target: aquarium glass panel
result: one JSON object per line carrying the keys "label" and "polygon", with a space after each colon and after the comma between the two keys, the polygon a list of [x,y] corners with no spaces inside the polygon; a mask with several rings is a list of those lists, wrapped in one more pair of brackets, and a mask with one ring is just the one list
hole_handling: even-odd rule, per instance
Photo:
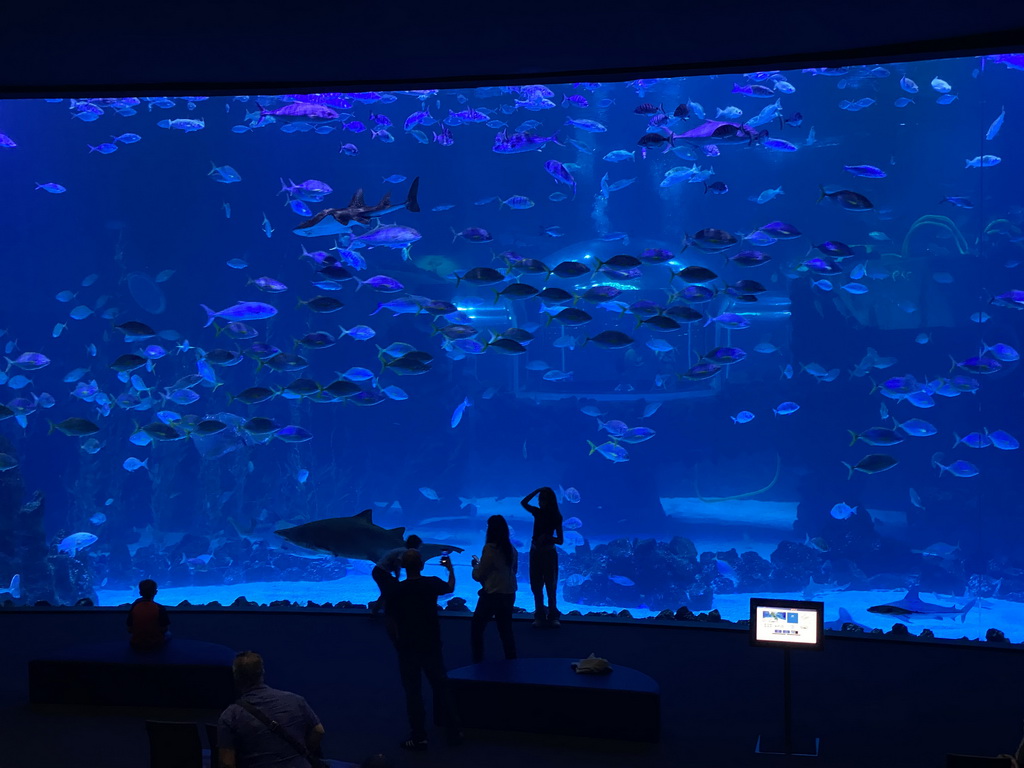
{"label": "aquarium glass panel", "polygon": [[[1024,289],[1024,198],[1021,193],[1024,55],[615,82],[384,92],[16,100],[0,101],[1,254],[0,312],[0,601],[117,605],[133,600],[140,578],[157,579],[164,603],[298,602],[367,604],[378,596],[370,567],[412,533],[422,538],[428,573],[440,576],[439,555],[452,552],[459,598],[476,605],[470,557],[483,549],[488,517],[503,514],[519,557],[517,607],[536,610],[529,582],[557,538],[557,610],[653,616],[682,608],[742,620],[754,594],[825,602],[827,625],[888,629],[898,622],[945,637],[983,637],[991,626],[1024,640],[1019,355]],[[563,520],[538,546],[524,496],[549,487]]]}

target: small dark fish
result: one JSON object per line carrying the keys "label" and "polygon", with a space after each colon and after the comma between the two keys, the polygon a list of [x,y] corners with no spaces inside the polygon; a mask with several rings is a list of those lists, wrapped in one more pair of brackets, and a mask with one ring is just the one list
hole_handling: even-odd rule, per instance
{"label": "small dark fish", "polygon": [[613,270],[628,270],[639,266],[643,263],[637,258],[627,254],[619,254],[613,256],[606,260],[602,260],[598,261],[598,270],[608,267]]}
{"label": "small dark fish", "polygon": [[362,391],[360,387],[357,383],[344,379],[339,379],[324,388],[324,392],[339,400],[350,397]]}
{"label": "small dark fish", "polygon": [[854,470],[862,472],[866,474],[875,474],[892,468],[898,463],[898,459],[888,454],[869,454],[853,465],[846,462],[842,462],[848,469],[849,473],[848,477],[851,477]]}
{"label": "small dark fish", "polygon": [[622,293],[621,290],[610,285],[598,285],[590,288],[579,297],[583,300],[598,303],[612,300]]}
{"label": "small dark fish", "polygon": [[493,241],[493,236],[488,231],[482,228],[474,227],[470,227],[460,232],[453,231],[453,242],[460,237],[469,242],[479,243]]}
{"label": "small dark fish", "polygon": [[765,286],[758,282],[753,280],[741,280],[727,287],[727,293],[735,297],[745,297],[765,292],[767,290]]}
{"label": "small dark fish", "polygon": [[245,422],[241,428],[245,431],[250,434],[259,436],[269,434],[276,431],[280,427],[272,420],[265,417],[255,417]]}
{"label": "small dark fish", "polygon": [[711,193],[719,195],[726,194],[729,190],[727,185],[721,181],[715,181],[710,184],[704,183],[705,194],[710,191]]}
{"label": "small dark fish", "polygon": [[852,248],[844,243],[837,241],[826,241],[818,245],[812,246],[823,254],[834,259],[838,259],[850,257],[854,255]]}
{"label": "small dark fish", "polygon": [[78,437],[83,437],[95,434],[100,431],[100,427],[89,420],[77,417],[70,417],[58,423],[50,422],[50,432],[56,429],[69,436]]}
{"label": "small dark fish", "polygon": [[712,228],[707,228],[699,231],[693,236],[686,235],[686,244],[695,247],[699,250],[706,252],[718,252],[723,251],[738,243],[737,237],[726,231]]}
{"label": "small dark fish", "polygon": [[539,289],[524,283],[511,283],[501,291],[495,291],[496,296],[495,303],[500,298],[512,300],[522,300],[531,298],[539,293]]}
{"label": "small dark fish", "polygon": [[743,360],[747,357],[747,353],[743,350],[739,348],[723,347],[717,347],[702,356],[702,359],[710,361],[718,365],[730,365]]}
{"label": "small dark fish", "polygon": [[887,447],[901,443],[905,440],[894,430],[880,427],[876,427],[857,433],[852,430],[848,430],[851,436],[850,446],[852,446],[859,440],[873,446]]}
{"label": "small dark fish", "polygon": [[658,248],[651,248],[643,250],[637,258],[643,263],[648,264],[658,264],[663,263],[672,259],[673,255],[670,251]]}
{"label": "small dark fish", "polygon": [[694,323],[702,321],[706,318],[702,313],[684,304],[668,306],[664,312],[665,315],[682,323]]}
{"label": "small dark fish", "polygon": [[324,296],[317,296],[309,300],[299,300],[299,306],[306,305],[313,311],[319,313],[330,313],[335,312],[343,308],[344,304],[339,300],[332,297]]}
{"label": "small dark fish", "polygon": [[502,282],[506,279],[504,274],[490,267],[477,267],[469,270],[461,275],[456,275],[456,288],[463,280],[472,284],[485,286]]}
{"label": "small dark fish", "polygon": [[656,106],[650,103],[643,103],[633,110],[635,114],[644,115],[652,115],[663,111],[662,106]]}
{"label": "small dark fish", "polygon": [[208,436],[220,433],[227,429],[228,425],[218,420],[212,419],[206,419],[199,422],[191,432],[204,436]]}
{"label": "small dark fish", "polygon": [[326,348],[335,345],[337,340],[332,334],[322,331],[316,331],[308,334],[297,340],[296,344],[309,348],[316,349]]}
{"label": "small dark fish", "polygon": [[759,231],[764,233],[777,240],[788,239],[794,239],[801,236],[802,232],[793,225],[782,221],[775,221],[759,228]]}
{"label": "small dark fish", "polygon": [[537,259],[518,256],[517,254],[509,252],[502,255],[509,264],[509,273],[534,274],[550,274],[551,270],[541,261]]}
{"label": "small dark fish", "polygon": [[585,324],[593,319],[591,315],[584,311],[573,307],[566,307],[551,317],[566,326],[576,326]]}
{"label": "small dark fish", "polygon": [[607,330],[599,333],[593,337],[589,337],[584,341],[583,346],[592,341],[599,346],[610,349],[620,349],[634,344],[634,339],[626,334],[619,331]]}
{"label": "small dark fish", "polygon": [[276,395],[275,391],[262,387],[251,387],[229,399],[238,400],[248,405],[253,405],[268,401]]}
{"label": "small dark fish", "polygon": [[840,274],[844,271],[829,257],[816,257],[807,259],[801,264],[808,270],[819,275],[835,275]]}
{"label": "small dark fish", "polygon": [[845,210],[854,211],[863,211],[872,210],[874,207],[873,203],[865,196],[859,193],[849,190],[839,190],[832,192],[826,192],[823,186],[820,189],[819,204],[823,199],[828,198]]}
{"label": "small dark fish", "polygon": [[677,272],[672,272],[672,277],[678,277],[688,283],[706,283],[717,279],[718,275],[710,269],[696,265],[692,265],[682,269]]}
{"label": "small dark fish", "polygon": [[120,356],[111,363],[109,367],[118,372],[129,372],[147,365],[147,359],[138,355],[128,353]]}
{"label": "small dark fish", "polygon": [[154,422],[141,428],[146,434],[154,440],[161,441],[175,441],[186,437],[185,433],[170,425],[159,422]]}
{"label": "small dark fish", "polygon": [[668,315],[657,314],[640,321],[641,324],[648,326],[658,331],[665,332],[670,332],[678,330],[682,328],[680,322]]}
{"label": "small dark fish", "polygon": [[682,378],[693,381],[698,381],[710,378],[718,374],[722,369],[722,367],[711,362],[697,363],[682,374],[679,374]]}
{"label": "small dark fish", "polygon": [[563,289],[555,287],[548,287],[537,294],[537,298],[545,304],[552,305],[563,304],[574,299],[574,295]]}
{"label": "small dark fish", "polygon": [[146,324],[141,322],[133,321],[129,321],[113,326],[124,333],[126,339],[141,340],[151,338],[157,336],[156,331]]}
{"label": "small dark fish", "polygon": [[660,146],[664,144],[668,144],[674,146],[674,141],[671,137],[658,133],[649,132],[644,134],[637,142],[637,145],[646,148]]}
{"label": "small dark fish", "polygon": [[497,352],[504,354],[515,355],[526,353],[526,348],[520,343],[512,339],[501,337],[497,337],[484,345],[484,350],[493,349]]}
{"label": "small dark fish", "polygon": [[563,261],[556,266],[550,273],[560,278],[574,278],[579,277],[590,272],[590,267],[580,262],[574,261]]}
{"label": "small dark fish", "polygon": [[738,266],[745,267],[757,266],[766,263],[772,259],[768,254],[760,251],[750,250],[745,250],[728,257],[729,261]]}
{"label": "small dark fish", "polygon": [[261,361],[257,369],[258,370],[265,366],[276,372],[295,372],[303,370],[309,366],[309,361],[300,356],[280,353],[266,360]]}
{"label": "small dark fish", "polygon": [[628,309],[630,313],[637,317],[646,318],[652,317],[661,313],[663,309],[655,302],[648,299],[643,299],[630,304]]}

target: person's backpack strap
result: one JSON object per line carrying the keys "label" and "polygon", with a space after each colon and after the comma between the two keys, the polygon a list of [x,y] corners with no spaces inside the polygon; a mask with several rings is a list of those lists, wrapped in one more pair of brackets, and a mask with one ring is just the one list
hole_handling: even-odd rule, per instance
{"label": "person's backpack strap", "polygon": [[284,730],[279,724],[250,702],[240,698],[236,703],[265,725],[271,732],[276,734],[289,744],[299,755],[307,759],[313,768],[320,768],[323,764],[321,760],[310,753],[307,747]]}

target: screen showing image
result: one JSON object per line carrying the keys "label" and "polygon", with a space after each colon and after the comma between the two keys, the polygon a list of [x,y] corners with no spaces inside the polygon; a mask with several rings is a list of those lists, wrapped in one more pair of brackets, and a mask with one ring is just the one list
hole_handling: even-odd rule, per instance
{"label": "screen showing image", "polygon": [[756,644],[776,644],[806,647],[816,647],[820,644],[822,636],[822,618],[823,604],[818,602],[796,601],[776,601],[762,599],[751,601],[751,615],[752,641]]}
{"label": "screen showing image", "polygon": [[817,627],[816,612],[793,609],[786,610],[769,607],[764,607],[759,610],[759,619],[757,623],[757,640],[778,640],[790,642],[813,644],[817,642]]}

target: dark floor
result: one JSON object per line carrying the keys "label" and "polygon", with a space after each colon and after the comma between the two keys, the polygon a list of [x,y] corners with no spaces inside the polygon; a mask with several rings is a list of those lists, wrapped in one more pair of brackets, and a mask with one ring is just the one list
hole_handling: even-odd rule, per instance
{"label": "dark floor", "polygon": [[[266,658],[268,684],[303,693],[326,724],[325,754],[352,762],[379,750],[394,756],[399,766],[441,768],[548,766],[591,768],[638,766],[828,766],[942,766],[945,752],[995,754],[1016,748],[1024,706],[1016,695],[1024,668],[1024,650],[829,637],[825,652],[793,654],[794,721],[797,735],[821,737],[820,758],[779,758],[753,753],[758,735],[781,735],[782,651],[749,647],[745,632],[727,629],[565,621],[559,630],[534,630],[526,620],[514,626],[521,656],[585,657],[593,652],[658,679],[662,693],[662,740],[655,746],[471,730],[464,745],[453,748],[433,744],[427,753],[402,753],[395,745],[405,734],[404,707],[393,656],[379,624],[365,614],[197,611],[174,613],[176,634],[260,651]],[[27,704],[27,661],[48,650],[121,636],[123,618],[116,610],[95,610],[40,613],[0,612],[0,768],[145,768],[149,757],[143,723],[146,718],[215,720],[217,712],[31,711]],[[469,663],[467,617],[457,616],[442,621],[450,668]],[[497,636],[488,635],[490,656],[498,655]]]}

